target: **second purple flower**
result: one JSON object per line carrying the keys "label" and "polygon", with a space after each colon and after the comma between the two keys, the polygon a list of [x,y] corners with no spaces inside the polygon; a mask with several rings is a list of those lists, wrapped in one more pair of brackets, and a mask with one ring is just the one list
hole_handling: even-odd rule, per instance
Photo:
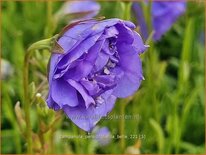
{"label": "second purple flower", "polygon": [[[185,12],[186,8],[186,2],[184,1],[152,1],[151,4],[151,19],[153,31],[154,31],[153,40],[158,41],[156,40],[160,40],[163,35],[168,31],[181,15]],[[138,23],[140,27],[140,30],[145,40],[148,36],[148,29],[146,23],[145,18],[143,14],[143,8],[141,7],[139,2],[134,2],[132,6],[133,11],[137,19]],[[146,4],[144,5],[148,5],[150,4]]]}

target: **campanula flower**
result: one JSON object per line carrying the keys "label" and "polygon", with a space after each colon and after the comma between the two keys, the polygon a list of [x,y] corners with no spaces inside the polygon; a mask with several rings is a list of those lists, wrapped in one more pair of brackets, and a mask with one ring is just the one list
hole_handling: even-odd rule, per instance
{"label": "campanula flower", "polygon": [[153,2],[152,5],[152,11],[151,9],[152,15],[152,23],[154,31],[154,37],[153,35],[154,40],[159,40],[163,34],[167,32],[175,22],[178,18],[181,15],[185,12],[186,6],[186,2],[180,1],[181,2],[176,1],[176,2],[169,1],[165,1],[163,2]]}
{"label": "campanula flower", "polygon": [[146,23],[144,16],[143,11],[141,7],[138,2],[134,2],[132,5],[132,10],[134,13],[134,14],[138,21],[137,21],[140,28],[140,33],[141,31],[142,36],[144,39],[148,38],[148,31]]}
{"label": "campanula flower", "polygon": [[100,8],[100,4],[94,1],[90,0],[85,0],[81,1],[77,0],[79,1],[68,1],[64,3],[60,9],[55,15],[55,19],[58,20],[62,18],[68,17],[69,20],[75,21],[79,20],[88,19],[95,17],[99,12]]}
{"label": "campanula flower", "polygon": [[98,143],[100,146],[104,146],[108,145],[111,141],[112,136],[108,128],[107,127],[103,127],[98,129],[97,130],[95,134],[95,139]]}
{"label": "campanula flower", "polygon": [[[185,12],[186,8],[186,2],[184,1],[153,1],[155,2],[151,2],[151,19],[153,31],[154,31],[153,40],[157,41],[158,40],[169,30],[176,21],[178,18],[180,16]],[[140,27],[140,30],[145,40],[148,36],[148,30],[143,13],[142,9],[139,3],[138,2],[134,2],[132,6],[133,11],[137,19],[138,23]],[[147,5],[149,4],[144,4]]]}
{"label": "campanula flower", "polygon": [[134,31],[135,25],[131,22],[118,19],[109,19],[100,21],[94,20],[86,20],[73,23],[65,28],[57,42],[63,48],[64,52],[63,54],[52,54],[50,62],[49,81],[49,92],[47,102],[49,107],[55,110],[59,110],[62,109],[65,113],[77,126],[86,131],[90,131],[102,117],[106,116],[113,108],[117,98],[124,98],[134,94],[138,89],[143,79],[141,61],[139,55],[145,51],[147,47],[143,43],[142,39],[138,33]]}

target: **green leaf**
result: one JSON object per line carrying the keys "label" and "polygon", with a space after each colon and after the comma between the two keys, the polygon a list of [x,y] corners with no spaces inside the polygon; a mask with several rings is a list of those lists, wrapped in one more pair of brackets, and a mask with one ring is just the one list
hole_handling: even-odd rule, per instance
{"label": "green leaf", "polygon": [[164,133],[160,125],[161,124],[157,124],[159,123],[154,120],[154,119],[150,119],[149,122],[153,128],[155,132],[157,137],[158,149],[159,151],[157,152],[162,153],[164,152],[165,142]]}
{"label": "green leaf", "polygon": [[190,66],[189,61],[190,63],[190,57],[193,46],[194,39],[193,41],[194,35],[194,19],[192,18],[190,18],[188,22],[188,24],[185,31],[185,36],[184,36],[182,52],[180,64],[179,68],[178,77],[178,83],[179,87],[183,87],[185,85],[189,78],[190,72]]}

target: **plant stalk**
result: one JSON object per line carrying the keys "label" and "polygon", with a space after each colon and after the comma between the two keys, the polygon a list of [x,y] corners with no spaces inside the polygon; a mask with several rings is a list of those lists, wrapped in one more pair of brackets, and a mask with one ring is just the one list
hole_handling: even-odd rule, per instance
{"label": "plant stalk", "polygon": [[124,152],[125,148],[125,137],[124,139],[125,134],[124,136],[125,130],[125,121],[124,117],[125,115],[125,111],[126,103],[120,102],[120,117],[121,115],[120,124],[120,137],[121,135],[120,142],[120,147],[122,152]]}
{"label": "plant stalk", "polygon": [[26,128],[26,133],[27,149],[27,153],[30,154],[32,153],[32,132],[30,118],[30,105],[31,107],[29,96],[29,61],[31,56],[34,51],[37,51],[41,49],[46,49],[51,50],[53,44],[55,39],[59,36],[57,35],[54,36],[54,37],[47,39],[39,41],[31,45],[26,52],[24,59],[23,76],[23,80],[24,96],[23,98],[24,102],[23,106],[25,114]]}
{"label": "plant stalk", "polygon": [[26,128],[26,132],[27,148],[27,153],[30,154],[32,153],[32,133],[31,128],[30,115],[30,111],[29,94],[28,89],[29,81],[28,77],[29,67],[29,59],[32,52],[33,51],[27,51],[24,59],[23,75],[23,79],[24,95],[24,106],[23,106],[25,114]]}

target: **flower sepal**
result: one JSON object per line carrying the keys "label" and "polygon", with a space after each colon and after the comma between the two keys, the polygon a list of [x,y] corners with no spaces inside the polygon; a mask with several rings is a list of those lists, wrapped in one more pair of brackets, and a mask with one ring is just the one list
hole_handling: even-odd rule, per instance
{"label": "flower sepal", "polygon": [[50,53],[51,52],[52,53],[63,54],[64,52],[63,48],[59,45],[57,41],[59,37],[59,34],[57,34],[52,37],[47,39],[41,40],[32,44],[28,49],[28,51],[40,50],[44,49],[48,49]]}

